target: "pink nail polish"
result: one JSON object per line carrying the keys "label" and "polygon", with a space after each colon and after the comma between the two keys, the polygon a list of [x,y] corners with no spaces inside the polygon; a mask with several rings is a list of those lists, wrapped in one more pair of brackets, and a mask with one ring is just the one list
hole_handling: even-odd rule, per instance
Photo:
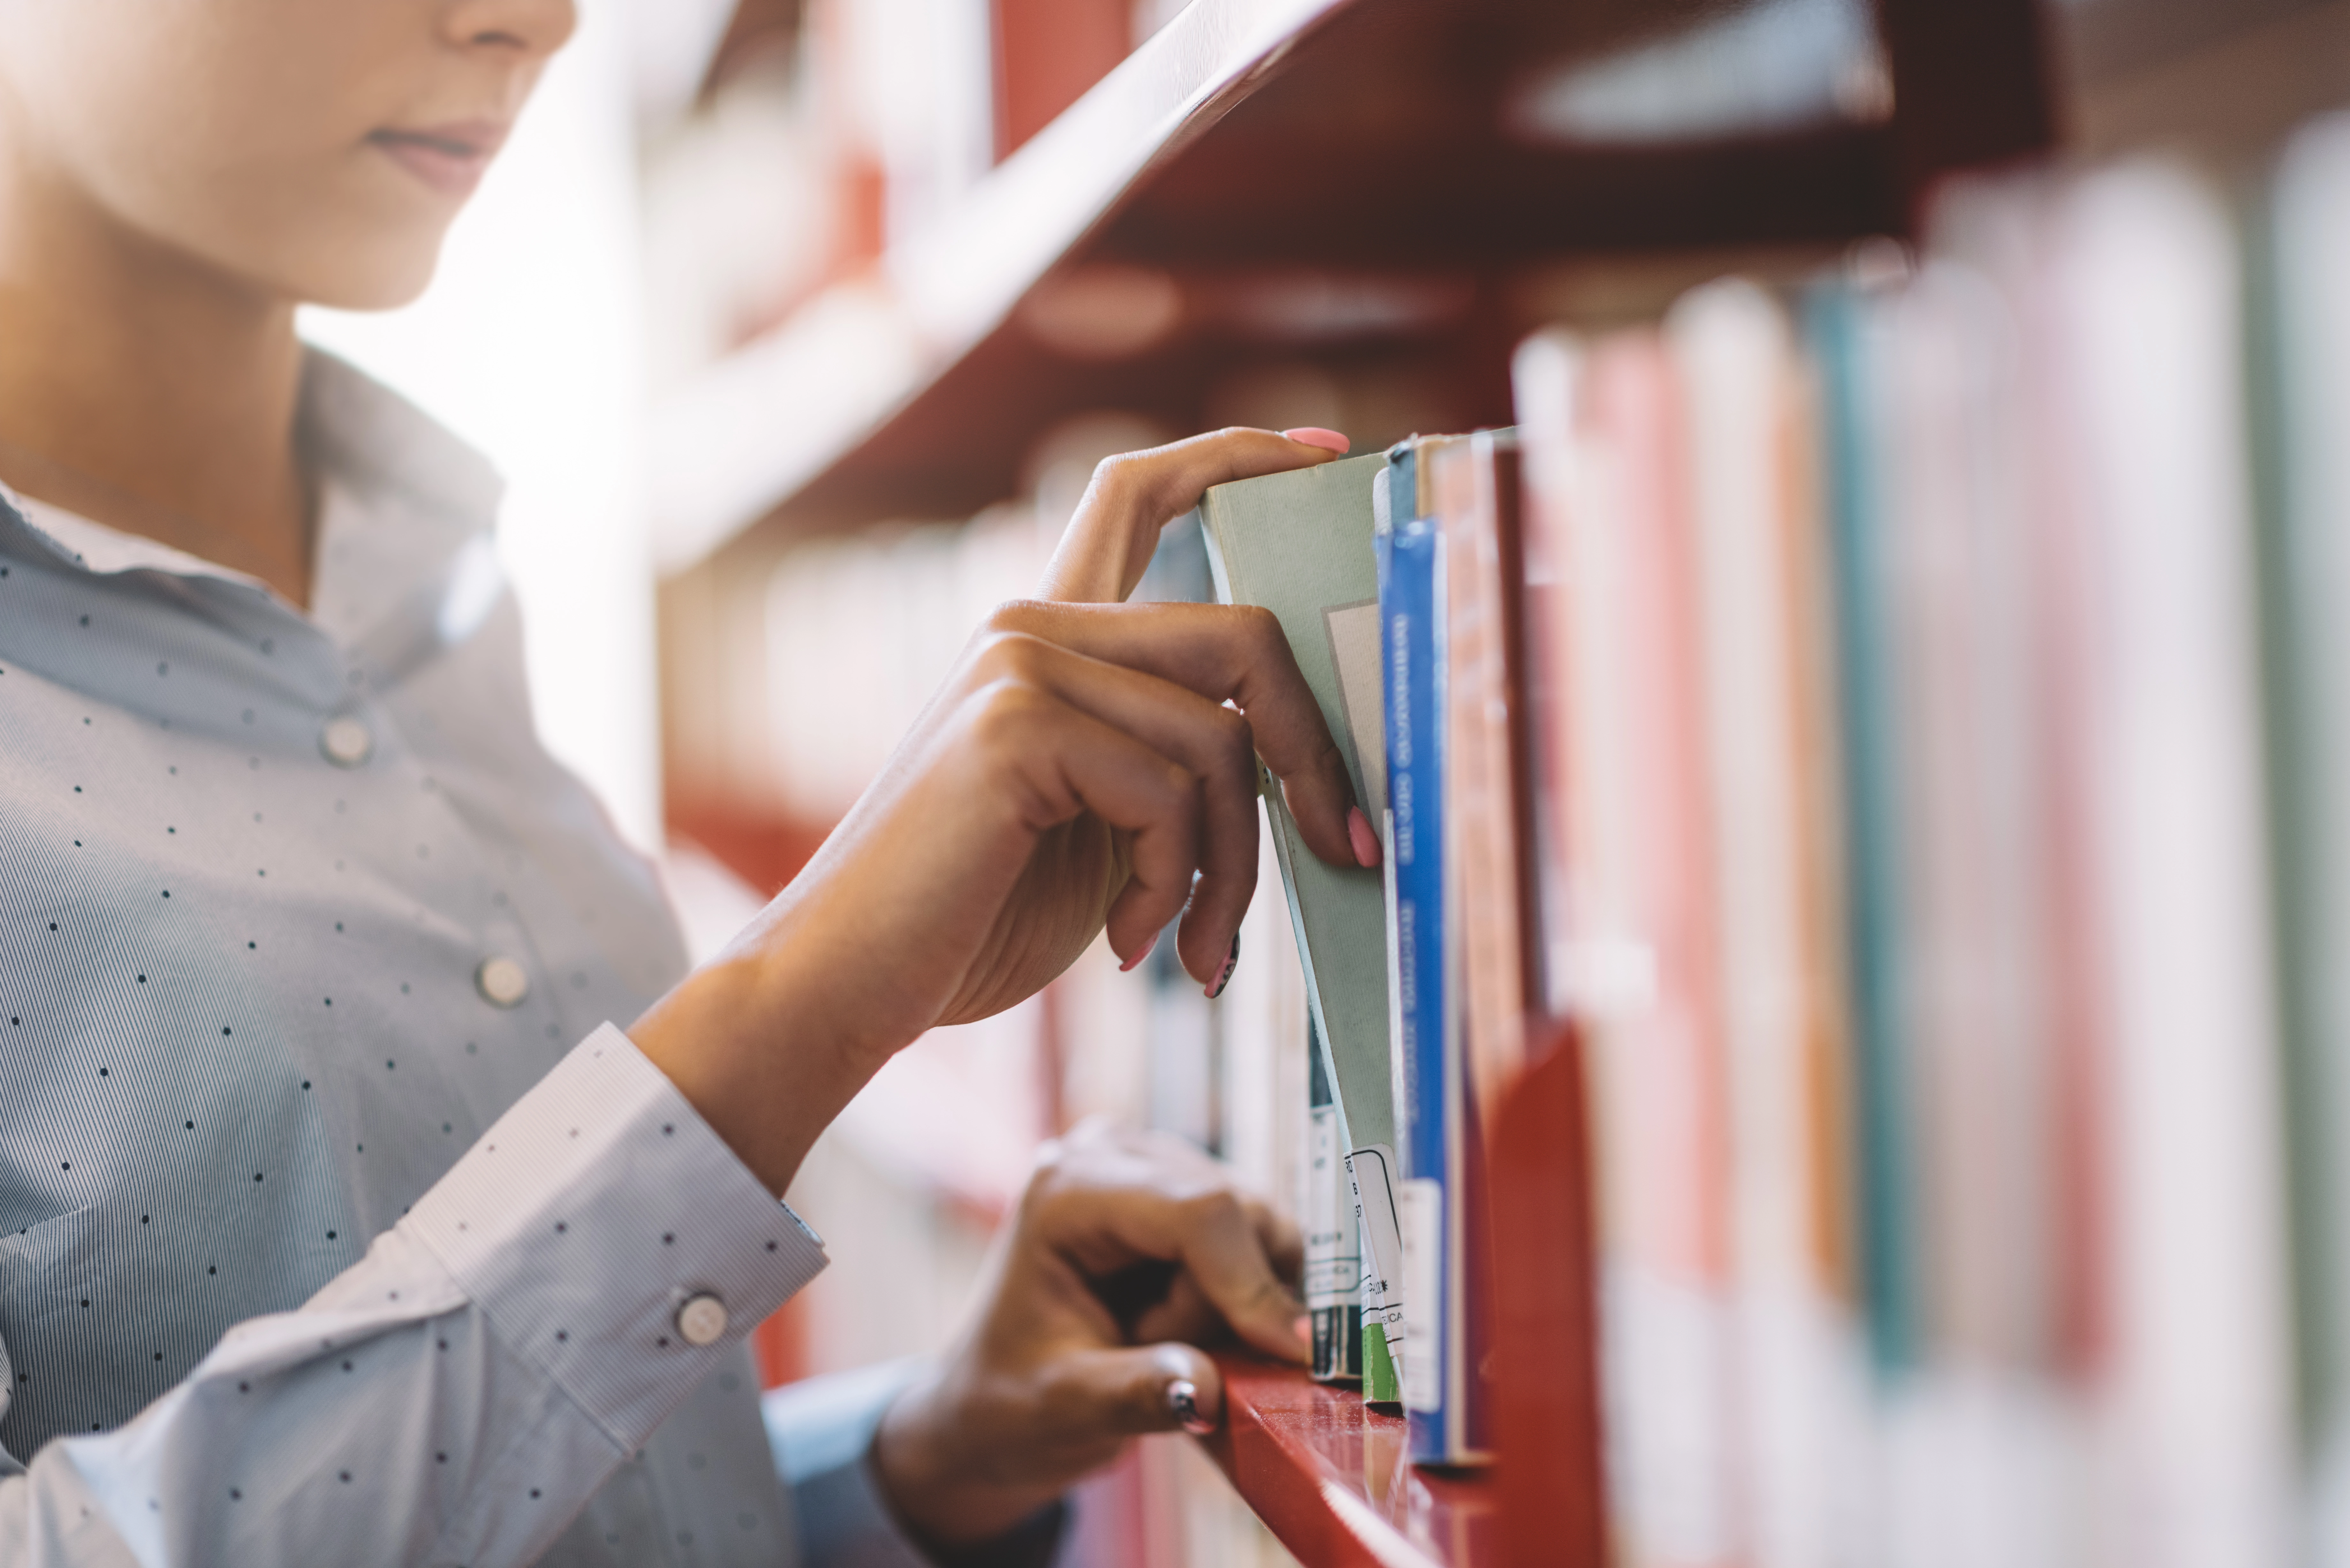
{"label": "pink nail polish", "polygon": [[1159,938],[1159,934],[1154,934],[1144,947],[1124,961],[1120,967],[1121,972],[1129,972],[1147,960],[1154,950]]}
{"label": "pink nail polish", "polygon": [[1359,866],[1367,869],[1379,866],[1381,857],[1378,841],[1366,815],[1359,807],[1352,807],[1348,814],[1347,824],[1350,845]]}
{"label": "pink nail polish", "polygon": [[1222,994],[1236,966],[1240,951],[1240,939],[1237,931],[1233,938],[1230,952],[1224,963],[1215,978],[1203,991],[1208,999],[1214,1000]]}
{"label": "pink nail polish", "polygon": [[1343,454],[1350,451],[1351,441],[1344,433],[1319,427],[1299,427],[1280,431],[1282,435],[1292,441]]}

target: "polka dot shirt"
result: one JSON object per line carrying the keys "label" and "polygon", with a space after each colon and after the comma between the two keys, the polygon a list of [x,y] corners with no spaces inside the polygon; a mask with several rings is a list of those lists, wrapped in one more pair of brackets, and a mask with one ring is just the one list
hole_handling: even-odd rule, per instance
{"label": "polka dot shirt", "polygon": [[[532,736],[515,614],[485,544],[498,487],[480,460],[356,371],[314,355],[306,378],[303,438],[325,480],[317,578],[307,617],[246,578],[17,497],[0,495],[0,1566],[30,1549],[45,1560],[168,1563],[789,1563],[800,1532],[769,1448],[743,1335],[823,1266],[818,1241],[760,1186],[618,1030],[682,971],[681,945],[650,871]],[[871,1561],[914,1561],[875,1503]]]}

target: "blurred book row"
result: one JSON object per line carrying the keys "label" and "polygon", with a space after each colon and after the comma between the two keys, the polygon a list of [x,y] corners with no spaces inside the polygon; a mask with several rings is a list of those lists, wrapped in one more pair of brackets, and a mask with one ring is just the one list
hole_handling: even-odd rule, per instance
{"label": "blurred book row", "polygon": [[[1315,862],[1269,780],[1266,797],[1352,1190],[1301,1189],[1326,1267],[1360,1260],[1360,1361],[1323,1347],[1323,1370],[1405,1407],[1423,1464],[1516,1463],[1499,1417],[1527,1355],[1586,1357],[1600,1389],[1593,1442],[1611,1557],[1627,1565],[2340,1562],[2350,1542],[2350,120],[2309,128],[2260,182],[2229,192],[2159,161],[1965,184],[1938,200],[1918,254],[1866,246],[1829,274],[1696,287],[1653,324],[1538,334],[1517,355],[1515,431],[1408,441],[1388,453],[1211,491],[1203,509],[1221,597],[1274,609],[1386,830],[1387,876]],[[1496,1116],[1534,1064],[1575,1052],[1586,1084],[1592,1344],[1533,1345],[1503,1330],[1530,1271],[1493,1241],[1515,1178],[1495,1162]],[[1560,1303],[1552,1340],[1586,1321]]]}
{"label": "blurred book row", "polygon": [[[1554,1480],[1562,1498],[1595,1477],[1611,1558],[1625,1564],[2227,1564],[2339,1560],[2350,1548],[2350,123],[2314,125],[2260,179],[2226,187],[2160,161],[1967,183],[1943,192],[1914,252],[1877,241],[1828,269],[1726,279],[1690,289],[1653,322],[1556,327],[1519,350],[1515,430],[1443,438],[1221,491],[1167,534],[1146,593],[1266,603],[1282,617],[1387,843],[1382,873],[1315,862],[1269,788],[1264,872],[1231,991],[1212,1006],[1164,959],[1122,979],[1100,951],[983,1044],[918,1046],[866,1142],[987,1210],[1010,1197],[1023,1139],[1097,1110],[1173,1128],[1230,1158],[1302,1221],[1324,1371],[1406,1407],[1424,1463],[1512,1465],[1508,1402],[1525,1341],[1505,1331],[1527,1259],[1491,1239],[1513,1195],[1491,1151],[1502,1111],[1541,1064],[1571,1054],[1583,1081],[1588,1139],[1556,1148],[1583,1186],[1595,1313],[1549,1302],[1551,1355],[1588,1361],[1599,1392],[1589,1451]],[[1034,470],[1031,498],[975,521],[795,545],[670,625],[688,639],[741,753],[703,770],[709,788],[777,793],[817,832],[853,796],[991,602],[1027,590],[1091,458],[1157,433],[1101,426]],[[951,1134],[984,1118],[1019,1137]]]}

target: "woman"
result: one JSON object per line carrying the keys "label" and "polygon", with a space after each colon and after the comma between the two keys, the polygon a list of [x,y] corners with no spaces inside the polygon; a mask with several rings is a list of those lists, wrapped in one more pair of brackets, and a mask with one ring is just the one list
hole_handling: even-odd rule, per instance
{"label": "woman", "polygon": [[1053,1549],[1060,1491],[1132,1434],[1217,1416],[1214,1366],[1186,1343],[1226,1326],[1263,1352],[1297,1356],[1295,1236],[1196,1155],[1099,1129],[1066,1140],[1039,1166],[960,1348],[936,1367],[770,1405],[780,1480],[741,1338],[823,1264],[823,1245],[776,1201],[818,1132],[891,1054],[933,1025],[987,1015],[1035,992],[1100,931],[1131,962],[1178,914],[1180,960],[1212,993],[1227,978],[1255,867],[1252,751],[1276,772],[1316,853],[1371,864],[1377,853],[1317,711],[1268,619],[1210,607],[1123,607],[1161,524],[1218,480],[1326,462],[1343,440],[1232,431],[1104,464],[1035,601],[996,613],[879,780],[806,871],[717,961],[687,977],[665,910],[584,793],[532,742],[513,610],[487,562],[495,481],[414,411],[295,338],[297,303],[384,308],[422,288],[444,232],[573,22],[571,0],[0,0],[0,1563],[165,1563],[1039,1561]]}

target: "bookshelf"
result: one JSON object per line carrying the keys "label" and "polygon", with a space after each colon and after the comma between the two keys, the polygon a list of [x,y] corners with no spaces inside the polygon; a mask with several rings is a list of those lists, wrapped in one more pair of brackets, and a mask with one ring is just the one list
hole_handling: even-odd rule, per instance
{"label": "bookshelf", "polygon": [[[964,516],[1016,491],[1020,455],[1054,420],[1087,408],[1133,409],[1185,428],[1201,422],[1209,383],[1239,362],[1276,350],[1352,369],[1400,358],[1441,394],[1430,424],[1461,429],[1506,419],[1505,357],[1520,326],[1508,296],[1523,272],[1565,255],[1832,243],[1904,228],[1917,194],[1942,171],[2034,151],[2051,138],[2037,20],[2030,1],[1882,0],[1882,82],[1762,130],[1615,133],[1540,129],[1543,84],[1752,5],[1483,0],[1198,0],[974,187],[951,216],[678,392],[657,412],[652,456],[660,556],[670,572],[742,561],[789,536],[895,518]],[[1127,331],[1156,313],[1163,329]]]}
{"label": "bookshelf", "polygon": [[[1131,410],[1179,429],[1213,422],[1218,384],[1256,362],[1309,363],[1341,378],[1406,378],[1427,390],[1420,405],[1348,424],[1360,452],[1414,429],[1461,429],[1509,420],[1509,352],[1549,311],[1559,270],[1596,260],[1656,278],[1658,298],[1723,268],[1723,254],[1822,253],[1860,236],[1910,234],[1923,196],[1944,172],[2020,160],[2065,143],[2102,154],[2180,139],[2221,157],[2262,147],[2313,109],[2350,97],[2350,6],[2303,0],[1877,1],[1880,82],[1803,121],[1645,140],[1528,136],[1521,123],[1529,84],[1650,48],[1730,17],[1788,13],[1790,6],[1497,0],[1200,0],[986,176],[952,217],[837,288],[833,299],[712,370],[666,410],[656,483],[674,495],[665,618],[686,620],[705,584],[756,573],[792,542],[909,519],[965,517],[1019,493],[1022,454],[1059,421],[1087,409]],[[1400,1422],[1289,1372],[1227,1360],[1229,1427],[1207,1446],[1242,1498],[1306,1565],[1604,1562],[1591,1369],[1564,1355],[1555,1303],[1592,1302],[1587,1248],[1557,1244],[1586,1228],[1581,1069],[1574,1050],[1547,1052],[1495,1115],[1501,1316],[1500,1470],[1485,1478],[1418,1471],[1403,1460]],[[809,833],[741,818],[696,825],[708,840],[765,832],[770,881]],[[817,392],[806,381],[846,354],[862,368]]]}
{"label": "bookshelf", "polygon": [[649,441],[670,819],[760,888],[780,888],[831,826],[773,809],[750,774],[742,716],[763,706],[729,603],[796,540],[910,520],[963,518],[1020,492],[1024,460],[1042,435],[1085,410],[1118,410],[1177,432],[1235,421],[1221,391],[1254,372],[1305,372],[1369,392],[1344,421],[1362,452],[1412,432],[1507,422],[1511,348],[1573,300],[1641,278],[1645,309],[1747,257],[1820,259],[1856,235],[1904,231],[1922,193],[1944,170],[2024,156],[2050,143],[2054,124],[2037,0],[1860,0],[1883,19],[1854,100],[1764,129],[1608,139],[1529,136],[1506,112],[1537,85],[1790,0],[1196,0],[977,182],[946,217],[846,275],[657,403]]}
{"label": "bookshelf", "polygon": [[[1735,104],[1712,125],[1591,134],[1528,130],[1541,87],[1705,32],[1790,6],[1670,0],[1197,0],[979,181],[953,210],[679,389],[656,411],[652,453],[674,822],[757,885],[785,881],[827,826],[761,811],[753,789],[719,789],[688,759],[722,753],[740,737],[694,732],[695,691],[737,680],[747,651],[712,608],[797,541],[905,520],[964,518],[1020,492],[1024,455],[1057,422],[1088,410],[1125,410],[1178,430],[1220,422],[1218,388],[1255,365],[1309,365],[1339,381],[1411,386],[1419,395],[1347,418],[1360,452],[1420,429],[1468,429],[1510,419],[1509,354],[1526,332],[1555,314],[1560,275],[1590,263],[1651,281],[1658,301],[1741,255],[1823,255],[1859,235],[1906,233],[1924,191],[1946,170],[2030,155],[2054,136],[2040,16],[2030,0],[1880,0],[1876,34],[1828,100],[1794,114]],[[1497,1117],[1494,1160],[1512,1196],[1494,1221],[1512,1247],[1497,1333],[1513,1372],[1498,1417],[1506,1462],[1497,1475],[1443,1475],[1408,1463],[1401,1420],[1287,1371],[1227,1361],[1229,1423],[1209,1449],[1243,1500],[1307,1568],[1604,1562],[1595,1387],[1557,1315],[1593,1300],[1582,1249],[1557,1244],[1586,1224],[1577,1054],[1562,1050],[1520,1085]]]}
{"label": "bookshelf", "polygon": [[1218,1359],[1226,1388],[1227,1422],[1205,1445],[1241,1496],[1300,1562],[1338,1568],[1463,1568],[1498,1561],[1498,1492],[1490,1476],[1415,1469],[1408,1460],[1402,1416],[1367,1407],[1351,1392],[1315,1383],[1297,1370],[1228,1355]]}

